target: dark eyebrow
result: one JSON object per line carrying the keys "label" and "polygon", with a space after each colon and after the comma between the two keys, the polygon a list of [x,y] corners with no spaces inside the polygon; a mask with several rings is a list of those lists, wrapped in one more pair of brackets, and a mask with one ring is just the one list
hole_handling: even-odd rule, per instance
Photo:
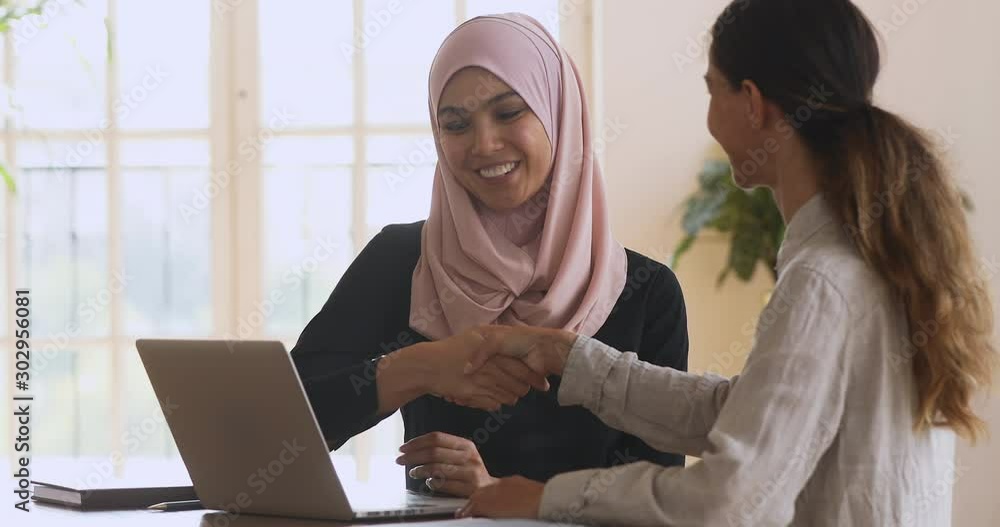
{"label": "dark eyebrow", "polygon": [[[514,96],[520,96],[514,91],[507,91],[491,98],[486,102],[486,106],[490,106],[497,103],[502,100]],[[448,112],[454,113],[460,115],[467,112],[464,109],[453,106],[447,106],[440,109],[438,113],[439,116]]]}
{"label": "dark eyebrow", "polygon": [[519,96],[515,91],[509,91],[495,96],[488,101],[487,100],[487,105],[491,105],[496,103],[506,98],[513,96]]}

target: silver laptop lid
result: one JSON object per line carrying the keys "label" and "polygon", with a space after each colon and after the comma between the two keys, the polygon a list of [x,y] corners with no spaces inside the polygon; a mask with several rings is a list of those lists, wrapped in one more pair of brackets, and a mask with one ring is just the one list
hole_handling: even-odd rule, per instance
{"label": "silver laptop lid", "polygon": [[137,343],[138,351],[199,498],[206,507],[226,511],[231,514],[248,513],[345,520],[353,519],[352,509],[334,469],[323,437],[290,357],[279,341],[176,340],[140,339]]}

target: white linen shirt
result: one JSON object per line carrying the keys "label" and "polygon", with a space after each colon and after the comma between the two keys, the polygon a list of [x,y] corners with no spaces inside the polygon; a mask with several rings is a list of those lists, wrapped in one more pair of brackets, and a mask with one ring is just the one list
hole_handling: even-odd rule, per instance
{"label": "white linen shirt", "polygon": [[618,351],[590,338],[578,337],[569,355],[557,397],[561,405],[582,405],[611,426],[638,437],[656,449],[701,457],[693,466],[667,468],[647,462],[560,474],[545,484],[540,513],[545,520],[606,525],[707,526],[938,526],[950,524],[952,483],[962,473],[953,465],[954,433],[943,429],[920,433],[914,431],[917,397],[911,363],[913,348],[901,302],[894,299],[884,281],[865,264],[823,197],[817,194],[794,215],[778,255],[779,280],[758,322],[754,344],[741,374],[733,378],[691,374],[639,361],[634,353]]}

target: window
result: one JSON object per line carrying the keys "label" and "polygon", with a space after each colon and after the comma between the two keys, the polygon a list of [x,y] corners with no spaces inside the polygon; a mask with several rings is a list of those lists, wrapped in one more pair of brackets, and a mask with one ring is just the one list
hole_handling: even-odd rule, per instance
{"label": "window", "polygon": [[[436,155],[427,119],[426,77],[434,53],[454,24],[478,14],[520,10],[533,15],[559,34],[559,0],[421,2],[397,0],[178,0],[170,3],[88,0],[82,4],[57,2],[58,10],[17,25],[2,44],[3,79],[15,95],[0,138],[2,160],[19,184],[0,201],[0,283],[7,299],[18,286],[32,288],[33,368],[31,392],[36,396],[34,456],[169,457],[177,454],[133,345],[138,336],[279,338],[290,348],[357,253],[385,224],[416,221],[427,217]],[[347,443],[338,459],[364,479],[378,479],[371,460],[392,455],[403,436],[398,416]],[[0,340],[14,350],[9,306],[0,304]],[[283,301],[264,311],[260,301],[281,290]],[[13,351],[0,370],[9,375]]]}

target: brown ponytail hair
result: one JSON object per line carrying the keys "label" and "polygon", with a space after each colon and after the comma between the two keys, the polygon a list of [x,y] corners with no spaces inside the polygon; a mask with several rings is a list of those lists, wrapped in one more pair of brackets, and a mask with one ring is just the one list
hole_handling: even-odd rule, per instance
{"label": "brown ponytail hair", "polygon": [[778,105],[824,168],[819,185],[865,261],[883,277],[903,303],[910,329],[910,358],[919,398],[915,427],[918,431],[945,425],[973,441],[986,426],[971,408],[974,393],[990,385],[997,358],[992,338],[993,314],[985,278],[980,277],[961,198],[930,138],[902,118],[871,104],[871,94],[880,69],[878,41],[870,22],[850,0],[734,0],[714,24],[711,60],[734,88],[746,80],[754,81],[767,99]]}

